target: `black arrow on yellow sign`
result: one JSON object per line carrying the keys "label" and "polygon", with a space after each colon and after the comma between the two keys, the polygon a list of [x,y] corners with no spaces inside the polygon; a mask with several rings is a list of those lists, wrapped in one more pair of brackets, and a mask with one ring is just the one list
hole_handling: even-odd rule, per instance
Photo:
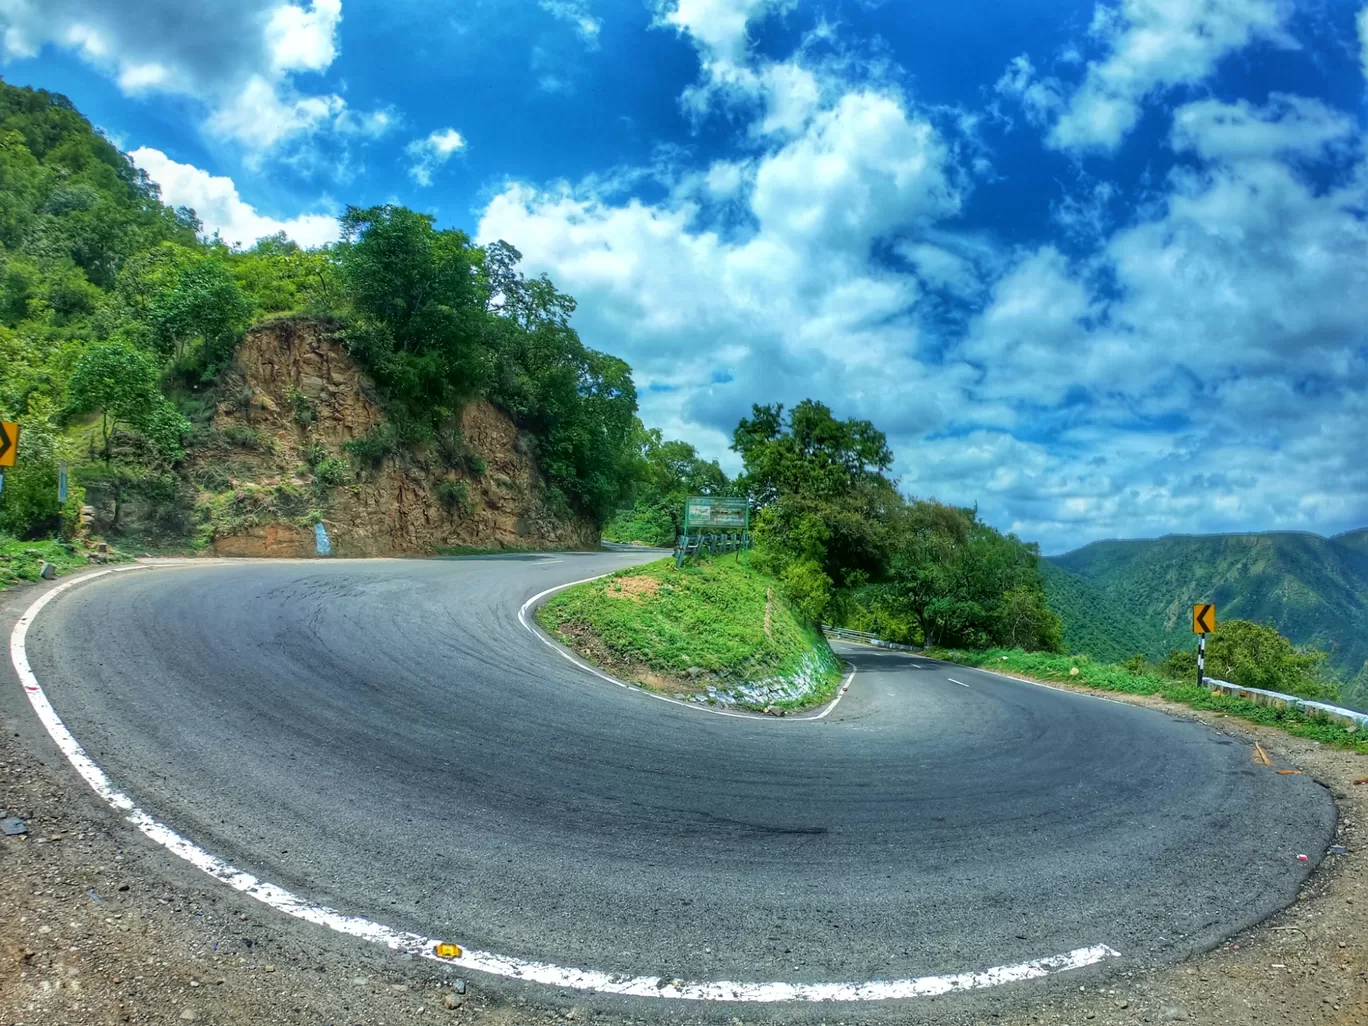
{"label": "black arrow on yellow sign", "polygon": [[1214,632],[1215,618],[1215,607],[1211,604],[1195,604],[1193,608],[1193,632],[1197,634],[1206,634]]}
{"label": "black arrow on yellow sign", "polygon": [[17,444],[19,429],[17,423],[7,422],[0,422],[0,467],[14,466],[17,451]]}

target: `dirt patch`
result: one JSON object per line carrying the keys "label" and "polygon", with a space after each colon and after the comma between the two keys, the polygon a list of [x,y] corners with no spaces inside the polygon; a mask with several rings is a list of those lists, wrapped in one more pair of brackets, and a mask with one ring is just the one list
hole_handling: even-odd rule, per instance
{"label": "dirt patch", "polygon": [[605,589],[605,595],[610,598],[619,599],[629,599],[639,603],[656,595],[660,589],[661,583],[657,578],[641,575],[612,578]]}

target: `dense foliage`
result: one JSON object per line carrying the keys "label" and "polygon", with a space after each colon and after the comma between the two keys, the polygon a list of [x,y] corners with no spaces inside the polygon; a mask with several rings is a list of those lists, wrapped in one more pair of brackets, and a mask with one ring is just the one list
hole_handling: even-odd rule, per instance
{"label": "dense foliage", "polygon": [[[1328,668],[1328,654],[1312,647],[1298,647],[1271,626],[1238,619],[1228,619],[1219,624],[1218,630],[1207,638],[1205,676],[1246,687],[1257,688],[1321,700],[1335,700],[1338,696],[1337,682]],[[1197,664],[1195,644],[1172,650],[1162,664],[1164,672],[1171,677],[1196,679]]]}
{"label": "dense foliage", "polygon": [[1095,584],[1062,568],[1047,557],[1040,561],[1039,568],[1050,607],[1060,615],[1064,647],[1070,653],[1085,653],[1099,660],[1119,663],[1138,655],[1151,659],[1161,658],[1176,641],[1158,622],[1150,623],[1137,616],[1127,607],[1111,599]]}
{"label": "dense foliage", "polygon": [[[220,474],[191,481],[186,457],[224,442],[207,424],[215,402],[233,400],[226,371],[245,328],[269,314],[303,314],[329,318],[379,386],[392,423],[348,454],[359,467],[425,449],[468,464],[455,424],[462,402],[486,397],[514,416],[546,482],[544,501],[557,516],[579,514],[601,522],[629,496],[639,477],[641,460],[635,389],[626,363],[586,348],[568,323],[575,304],[544,277],[530,280],[517,270],[519,253],[505,243],[476,247],[463,232],[437,229],[431,217],[392,205],[346,211],[339,244],[306,251],[278,234],[241,251],[204,237],[193,210],[166,208],[155,185],[61,96],[0,83],[0,415],[22,424],[18,466],[7,472],[0,502],[0,532],[34,538],[60,530],[56,485],[58,463],[68,462],[113,531],[125,528],[118,511],[135,499],[144,513],[138,528],[168,542],[188,539],[202,513],[254,501],[251,495],[230,494]],[[336,456],[313,467],[323,484],[348,477]]]}
{"label": "dense foliage", "polygon": [[605,525],[603,535],[606,540],[669,547],[683,531],[682,512],[688,495],[724,495],[735,494],[731,483],[716,461],[705,461],[699,456],[695,447],[687,442],[664,440],[659,429],[640,429],[636,435],[638,461],[631,505],[623,508]]}
{"label": "dense foliage", "polygon": [[827,619],[859,629],[881,628],[901,640],[980,647],[998,643],[1051,651],[1061,646],[1059,620],[1047,605],[1038,572],[1038,549],[984,525],[975,510],[950,507],[932,500],[904,499],[886,475],[894,460],[884,435],[867,420],[837,420],[825,405],[806,399],[786,414],[782,405],[758,406],[736,428],[733,447],[742,457],[745,470],[736,486],[756,498],[757,563],[780,579],[791,602],[812,620]]}

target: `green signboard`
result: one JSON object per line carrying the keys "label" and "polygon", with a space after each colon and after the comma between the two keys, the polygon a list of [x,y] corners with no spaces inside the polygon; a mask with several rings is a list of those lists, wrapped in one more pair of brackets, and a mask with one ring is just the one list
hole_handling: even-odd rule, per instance
{"label": "green signboard", "polygon": [[690,496],[686,501],[685,520],[685,534],[712,532],[727,532],[744,531],[748,530],[749,500],[743,497]]}

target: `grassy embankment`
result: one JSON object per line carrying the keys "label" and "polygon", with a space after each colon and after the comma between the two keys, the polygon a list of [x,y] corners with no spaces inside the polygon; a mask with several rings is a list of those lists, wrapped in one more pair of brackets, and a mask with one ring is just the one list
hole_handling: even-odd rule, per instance
{"label": "grassy embankment", "polygon": [[1177,681],[1152,671],[1135,672],[1127,667],[1094,661],[1085,655],[1067,655],[1000,649],[973,652],[927,649],[927,656],[1041,681],[1062,683],[1105,691],[1137,695],[1153,695],[1197,709],[1213,711],[1259,724],[1278,727],[1293,735],[1368,753],[1368,739],[1341,724],[1295,710],[1263,705],[1199,687],[1192,681]]}
{"label": "grassy embankment", "polygon": [[[25,581],[32,582],[40,579],[41,564],[45,561],[53,564],[59,575],[83,568],[89,565],[87,549],[57,541],[20,541],[0,535],[0,590]],[[110,550],[109,562],[124,562],[127,558]]]}
{"label": "grassy embankment", "polygon": [[554,637],[615,675],[661,693],[717,704],[785,712],[820,704],[832,698],[841,678],[840,664],[820,632],[802,622],[780,597],[775,580],[747,568],[736,553],[676,570],[670,558],[626,570],[559,592],[537,611],[538,622]]}

